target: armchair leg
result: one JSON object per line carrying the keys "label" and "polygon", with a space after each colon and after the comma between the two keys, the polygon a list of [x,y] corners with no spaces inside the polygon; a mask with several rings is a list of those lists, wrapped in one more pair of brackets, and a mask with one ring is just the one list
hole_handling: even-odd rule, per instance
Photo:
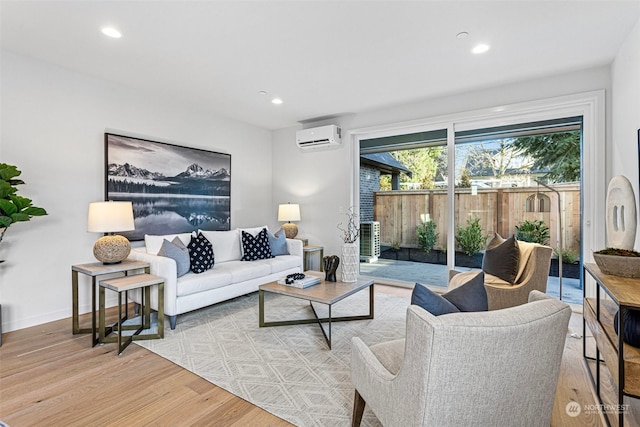
{"label": "armchair leg", "polygon": [[359,427],[361,423],[363,414],[365,408],[366,402],[358,392],[359,391],[355,390],[354,401],[354,405],[352,419],[352,427]]}

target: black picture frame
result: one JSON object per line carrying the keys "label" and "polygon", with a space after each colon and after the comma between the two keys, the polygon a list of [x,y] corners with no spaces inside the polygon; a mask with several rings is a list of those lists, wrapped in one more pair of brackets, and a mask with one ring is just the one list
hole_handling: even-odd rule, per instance
{"label": "black picture frame", "polygon": [[118,233],[133,241],[144,240],[145,234],[158,235],[185,233],[199,230],[230,230],[231,168],[231,155],[118,134],[104,133],[105,155],[105,200],[122,201],[131,201],[133,205],[135,226],[135,231]]}

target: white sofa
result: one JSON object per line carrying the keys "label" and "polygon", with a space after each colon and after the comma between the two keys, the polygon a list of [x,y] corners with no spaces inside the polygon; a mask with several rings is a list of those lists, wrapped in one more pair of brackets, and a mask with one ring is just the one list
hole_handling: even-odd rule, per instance
{"label": "white sofa", "polygon": [[[303,245],[301,240],[285,239],[289,255],[280,255],[273,258],[254,261],[242,261],[241,230],[247,231],[254,235],[264,227],[257,227],[248,229],[236,229],[228,231],[202,231],[203,235],[210,241],[213,247],[215,262],[213,268],[197,275],[191,271],[177,278],[177,265],[174,259],[157,255],[164,239],[171,241],[176,235],[186,246],[191,238],[191,233],[161,236],[145,236],[145,247],[132,248],[129,258],[150,263],[150,273],[165,279],[164,288],[164,312],[169,318],[171,330],[175,328],[178,315],[256,291],[260,285],[277,280],[289,274],[303,272]],[[153,288],[151,298],[151,307],[157,310],[157,289]],[[140,292],[130,292],[130,298],[137,303],[141,302]]]}

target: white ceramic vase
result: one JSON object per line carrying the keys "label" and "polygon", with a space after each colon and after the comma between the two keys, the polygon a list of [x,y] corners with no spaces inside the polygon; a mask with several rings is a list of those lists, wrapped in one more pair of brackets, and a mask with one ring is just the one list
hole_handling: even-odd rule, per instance
{"label": "white ceramic vase", "polygon": [[358,275],[359,264],[359,260],[358,247],[356,243],[345,243],[342,247],[342,259],[340,260],[341,272],[341,281],[346,282],[353,282],[357,281]]}

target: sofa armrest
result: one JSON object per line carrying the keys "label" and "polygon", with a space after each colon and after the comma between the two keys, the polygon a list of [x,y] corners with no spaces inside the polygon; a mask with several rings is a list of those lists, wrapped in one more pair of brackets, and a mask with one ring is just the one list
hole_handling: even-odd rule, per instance
{"label": "sofa armrest", "polygon": [[287,245],[287,249],[290,255],[292,255],[299,256],[301,259],[303,256],[303,244],[302,240],[296,239],[288,239],[287,237],[286,241]]}
{"label": "sofa armrest", "polygon": [[150,263],[150,273],[164,279],[164,309],[166,315],[175,315],[177,310],[176,302],[177,296],[177,268],[175,260],[170,258],[151,254],[144,252],[144,247],[139,250],[131,250],[129,258]]}

